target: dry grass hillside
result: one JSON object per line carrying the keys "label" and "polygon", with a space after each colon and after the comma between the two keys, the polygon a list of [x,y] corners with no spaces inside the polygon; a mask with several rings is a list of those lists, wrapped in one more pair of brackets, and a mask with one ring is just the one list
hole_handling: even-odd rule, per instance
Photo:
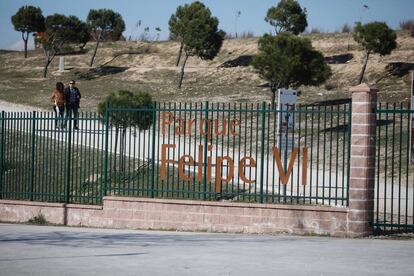
{"label": "dry grass hillside", "polygon": [[[218,57],[212,61],[204,61],[192,57],[188,61],[182,90],[175,88],[180,68],[175,66],[176,55],[180,46],[174,42],[127,42],[105,43],[99,49],[94,68],[89,68],[88,63],[92,53],[92,44],[87,45],[86,53],[65,55],[66,67],[65,72],[58,72],[58,58],[51,64],[47,80],[42,77],[44,57],[41,49],[30,51],[26,60],[21,52],[0,51],[0,100],[47,108],[51,105],[48,98],[57,81],[67,82],[71,79],[76,79],[83,96],[82,110],[96,110],[97,103],[106,95],[116,90],[125,89],[136,91],[145,90],[151,92],[157,101],[188,102],[192,101],[231,102],[260,102],[270,100],[270,91],[249,64],[250,57],[257,52],[257,38],[226,40]],[[333,71],[331,79],[319,87],[301,87],[302,94],[299,101],[306,103],[327,99],[349,97],[348,90],[356,82],[361,66],[363,53],[361,49],[348,34],[313,34],[308,36],[312,41],[314,47],[323,52]],[[365,78],[369,83],[376,83],[380,90],[379,97],[381,101],[394,102],[409,101],[409,89],[410,85],[408,70],[414,70],[414,40],[408,33],[400,32],[398,36],[398,47],[391,55],[383,57],[372,55],[369,62]]]}

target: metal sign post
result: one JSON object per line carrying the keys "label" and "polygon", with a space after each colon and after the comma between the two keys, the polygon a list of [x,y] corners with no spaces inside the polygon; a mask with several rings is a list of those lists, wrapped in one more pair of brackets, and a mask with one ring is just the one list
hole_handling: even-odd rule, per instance
{"label": "metal sign post", "polygon": [[[279,148],[284,165],[284,167],[287,171],[288,152],[292,151],[295,145],[295,139],[298,139],[293,135],[288,135],[294,132],[295,124],[295,115],[293,111],[296,109],[297,98],[298,96],[298,92],[294,90],[280,89],[278,91],[278,107],[277,138],[277,147]],[[283,197],[282,198],[282,202],[286,202],[286,185],[280,185],[280,193]]]}

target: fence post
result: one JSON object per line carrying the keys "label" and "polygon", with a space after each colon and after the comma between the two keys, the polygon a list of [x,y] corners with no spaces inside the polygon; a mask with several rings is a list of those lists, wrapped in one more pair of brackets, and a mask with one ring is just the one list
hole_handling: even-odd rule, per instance
{"label": "fence post", "polygon": [[261,121],[262,125],[261,128],[262,132],[261,137],[261,151],[260,180],[260,203],[263,203],[264,201],[264,154],[265,144],[264,146],[265,140],[265,131],[266,127],[265,122],[266,104],[264,101],[262,105],[261,116]]}
{"label": "fence post", "polygon": [[[105,138],[104,165],[104,175],[103,192],[103,196],[106,196],[107,194],[107,188],[108,176],[107,178],[108,172],[107,173],[108,167],[108,161],[109,133],[109,112],[108,110],[109,106],[108,99],[106,99],[105,104]],[[103,199],[104,198],[101,198],[101,202]]]}
{"label": "fence post", "polygon": [[71,165],[71,148],[72,136],[72,112],[70,112],[69,114],[68,121],[69,119],[68,129],[67,144],[68,148],[67,153],[67,165],[66,170],[67,168],[66,175],[66,198],[65,202],[68,203],[69,203],[70,199],[70,181],[71,173],[70,175]]}
{"label": "fence post", "polygon": [[351,153],[350,162],[349,202],[348,225],[348,235],[351,237],[360,237],[370,235],[373,231],[374,207],[375,173],[376,135],[376,122],[377,88],[363,83],[350,89],[352,96],[352,112],[351,135],[351,145],[350,149]]}
{"label": "fence post", "polygon": [[[206,194],[207,190],[206,188],[207,184],[207,158],[208,138],[208,121],[209,103],[207,100],[205,103],[205,111],[204,109],[205,115],[205,133],[206,133],[204,142],[204,146],[203,151],[204,151],[203,156],[204,156],[203,165],[203,183],[202,181],[203,189],[203,200],[206,200],[207,198]],[[221,176],[217,176],[215,177],[219,177]],[[218,192],[216,191],[215,191],[216,193]]]}
{"label": "fence post", "polygon": [[1,114],[1,123],[0,150],[0,199],[2,199],[3,191],[3,173],[4,155],[4,137],[5,111],[2,111]]}
{"label": "fence post", "polygon": [[151,188],[151,198],[154,198],[155,184],[155,157],[156,149],[155,151],[156,133],[156,102],[153,102],[152,113],[153,128],[152,129],[152,154],[151,165],[152,169]]}
{"label": "fence post", "polygon": [[[409,149],[410,159],[410,164],[414,164],[414,113],[409,113],[409,131],[410,137],[409,144],[410,148]],[[414,109],[414,70],[412,71],[411,72],[411,101],[410,110],[413,111]]]}
{"label": "fence post", "polygon": [[33,111],[32,114],[32,124],[31,143],[31,165],[30,178],[30,182],[29,193],[30,201],[33,201],[34,183],[35,161],[35,144],[36,140],[35,138],[35,134],[36,128],[35,130],[36,122],[36,111]]}

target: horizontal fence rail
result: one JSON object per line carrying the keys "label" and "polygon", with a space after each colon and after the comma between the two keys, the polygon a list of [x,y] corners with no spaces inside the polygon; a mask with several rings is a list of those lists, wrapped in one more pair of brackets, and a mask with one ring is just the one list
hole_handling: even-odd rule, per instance
{"label": "horizontal fence rail", "polygon": [[402,231],[414,231],[414,192],[413,188],[414,184],[414,163],[411,145],[412,133],[412,125],[414,122],[414,111],[402,104],[379,104],[377,110],[377,139],[376,168],[375,211],[374,226],[381,230]]}
{"label": "horizontal fence rail", "polygon": [[153,108],[135,109],[107,107],[103,115],[92,113],[80,113],[78,120],[79,129],[75,130],[73,119],[69,117],[57,118],[51,112],[13,113],[1,112],[1,142],[0,153],[1,163],[0,194],[2,198],[58,202],[100,204],[104,195],[110,195],[207,200],[225,200],[266,203],[319,204],[337,206],[348,206],[351,109],[349,103],[334,105],[298,105],[293,110],[289,106],[274,110],[270,104],[213,104],[207,103],[154,103]]}

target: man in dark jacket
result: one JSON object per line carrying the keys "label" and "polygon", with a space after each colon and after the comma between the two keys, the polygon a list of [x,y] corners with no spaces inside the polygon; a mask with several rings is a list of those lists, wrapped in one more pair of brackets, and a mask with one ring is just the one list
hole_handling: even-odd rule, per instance
{"label": "man in dark jacket", "polygon": [[81,95],[79,90],[75,85],[76,82],[72,79],[69,83],[69,87],[66,87],[64,91],[65,92],[66,106],[66,114],[67,118],[72,117],[74,118],[74,129],[78,129],[78,111],[80,104]]}

